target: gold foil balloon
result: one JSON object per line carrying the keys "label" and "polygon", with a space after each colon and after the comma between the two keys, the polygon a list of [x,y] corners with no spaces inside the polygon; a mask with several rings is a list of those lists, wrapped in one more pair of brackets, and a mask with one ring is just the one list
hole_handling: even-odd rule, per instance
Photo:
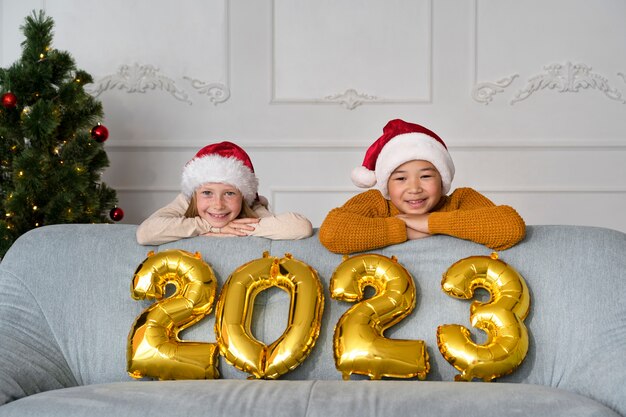
{"label": "gold foil balloon", "polygon": [[470,307],[470,321],[472,326],[487,332],[486,344],[478,345],[472,341],[469,330],[462,326],[454,324],[438,326],[437,341],[439,349],[445,359],[462,373],[454,379],[469,381],[477,377],[487,382],[512,372],[519,366],[527,354],[529,343],[528,333],[524,321],[530,309],[530,298],[528,289],[524,280],[515,269],[498,259],[495,253],[490,256],[475,256],[462,259],[451,266],[443,276],[442,287],[444,292],[452,297],[472,299],[476,288],[483,288],[491,294],[490,300],[486,302],[474,301]]}
{"label": "gold foil balloon", "polygon": [[[296,367],[308,356],[319,335],[323,310],[323,290],[316,271],[311,267],[287,254],[281,259],[269,256],[266,251],[262,258],[251,261],[241,266],[230,275],[217,302],[215,330],[221,355],[231,364],[256,378],[275,379]],[[281,336],[269,346],[254,338],[251,331],[251,325],[255,297],[262,291],[271,287],[278,287],[290,294],[291,298],[287,328]]]}
{"label": "gold foil balloon", "polygon": [[[127,370],[131,377],[136,378],[147,376],[163,379],[197,379],[218,378],[217,361],[217,346],[213,343],[191,342],[182,341],[177,337],[180,331],[196,323],[209,313],[213,305],[217,284],[213,271],[201,258],[199,253],[193,254],[180,250],[167,250],[154,255],[152,251],[138,268],[131,283],[131,294],[134,299],[154,298],[159,301],[146,309],[136,318],[128,338],[127,357]],[[174,294],[163,300],[167,284],[173,284],[176,290]]]}
{"label": "gold foil balloon", "polygon": [[[347,381],[353,373],[367,375],[372,379],[387,377],[407,378],[416,376],[420,379],[424,379],[429,371],[429,359],[423,340],[394,340],[385,338],[383,334],[386,329],[396,324],[409,315],[415,306],[415,287],[411,275],[396,259],[374,254],[364,254],[350,258],[346,257],[333,274],[330,285],[331,296],[335,299],[350,302],[361,301],[346,312],[336,324],[333,347],[336,367]],[[362,302],[364,286],[372,286],[377,294]]]}

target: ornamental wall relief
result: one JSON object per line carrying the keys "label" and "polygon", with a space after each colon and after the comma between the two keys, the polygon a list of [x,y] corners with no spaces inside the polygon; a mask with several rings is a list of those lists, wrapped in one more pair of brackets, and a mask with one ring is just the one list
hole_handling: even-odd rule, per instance
{"label": "ornamental wall relief", "polygon": [[[85,86],[85,90],[96,97],[109,90],[123,90],[129,93],[143,93],[160,90],[167,93],[176,100],[189,104],[194,104],[186,90],[182,87],[171,77],[162,73],[156,65],[135,63],[131,65],[126,64],[120,65],[116,73],[111,74],[98,78],[94,78],[94,82]],[[210,102],[215,105],[226,101],[230,96],[230,90],[226,85],[219,83],[210,83],[186,76],[181,77],[190,83],[191,87],[199,94],[208,96]]]}
{"label": "ornamental wall relief", "polygon": [[[544,72],[533,76],[526,80],[526,85],[515,93],[509,102],[511,105],[529,98],[533,94],[550,90],[562,93],[578,93],[584,90],[596,90],[604,94],[608,98],[626,105],[626,100],[620,90],[611,86],[607,78],[592,71],[592,67],[583,63],[576,63],[566,62],[562,64],[556,63],[543,66]],[[487,105],[492,101],[494,96],[505,91],[519,75],[515,74],[494,82],[486,82],[476,83],[472,90],[472,98],[479,103]],[[626,79],[622,73],[618,73],[622,78],[626,83]]]}

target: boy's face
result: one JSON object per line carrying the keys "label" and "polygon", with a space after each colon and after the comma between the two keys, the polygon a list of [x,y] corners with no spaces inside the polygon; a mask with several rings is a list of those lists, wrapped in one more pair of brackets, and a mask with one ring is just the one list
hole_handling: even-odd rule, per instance
{"label": "boy's face", "polygon": [[243,197],[240,191],[232,185],[221,183],[206,183],[196,189],[196,198],[197,210],[200,217],[208,221],[212,226],[222,228],[238,217],[241,211],[243,202]]}
{"label": "boy's face", "polygon": [[430,162],[421,160],[412,160],[401,165],[394,170],[388,181],[388,190],[391,201],[400,212],[404,214],[425,214],[433,210],[440,200],[442,196],[442,182],[441,177],[438,171]]}

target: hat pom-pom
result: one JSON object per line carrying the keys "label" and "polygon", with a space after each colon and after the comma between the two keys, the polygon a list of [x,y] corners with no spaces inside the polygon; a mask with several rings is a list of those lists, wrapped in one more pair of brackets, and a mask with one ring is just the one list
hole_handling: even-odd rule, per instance
{"label": "hat pom-pom", "polygon": [[368,188],[373,187],[376,183],[376,177],[374,171],[370,170],[363,166],[358,166],[352,170],[351,175],[352,182],[357,186],[361,188]]}

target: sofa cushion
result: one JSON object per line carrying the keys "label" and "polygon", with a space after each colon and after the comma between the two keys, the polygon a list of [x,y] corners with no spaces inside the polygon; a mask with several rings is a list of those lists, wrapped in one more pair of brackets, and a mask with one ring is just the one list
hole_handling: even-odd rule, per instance
{"label": "sofa cushion", "polygon": [[491,417],[514,416],[620,417],[614,411],[591,399],[562,390],[536,385],[501,383],[497,384],[405,381],[268,381],[215,380],[211,381],[175,381],[115,383],[94,385],[44,392],[14,402],[0,408],[0,417],[85,417],[131,416],[135,417],[214,416],[298,417],[393,416],[472,416]]}

